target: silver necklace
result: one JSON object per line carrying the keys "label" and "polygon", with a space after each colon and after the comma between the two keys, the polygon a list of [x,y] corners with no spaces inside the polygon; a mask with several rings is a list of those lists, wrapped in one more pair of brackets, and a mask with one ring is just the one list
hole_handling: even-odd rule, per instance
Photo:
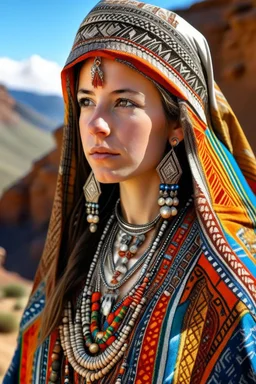
{"label": "silver necklace", "polygon": [[108,316],[116,302],[118,298],[119,294],[118,288],[120,288],[139,267],[142,264],[142,269],[139,277],[136,283],[144,276],[145,277],[149,267],[150,263],[152,262],[153,256],[159,247],[162,236],[163,236],[168,225],[168,221],[164,219],[161,225],[157,234],[153,240],[147,252],[145,252],[143,259],[137,264],[136,269],[132,267],[129,272],[129,276],[125,276],[121,281],[114,285],[109,286],[109,284],[107,283],[104,271],[104,254],[101,253],[103,260],[100,264],[99,268],[100,272],[100,278],[103,284],[107,287],[107,291],[104,295],[102,301],[101,307],[101,311],[104,316]]}
{"label": "silver necklace", "polygon": [[136,262],[127,272],[124,276],[122,280],[120,280],[117,284],[113,285],[110,285],[107,281],[105,273],[105,266],[108,259],[110,262],[111,269],[111,273],[113,273],[115,268],[115,266],[113,260],[113,246],[114,241],[110,239],[109,244],[105,253],[101,259],[100,262],[100,274],[101,280],[104,286],[109,290],[114,290],[112,291],[119,289],[140,267],[143,263],[147,257],[149,251],[152,246],[154,239],[152,241],[149,246]]}
{"label": "silver necklace", "polygon": [[144,234],[150,231],[156,224],[160,219],[162,215],[158,214],[151,222],[144,224],[136,225],[125,222],[125,221],[121,215],[120,210],[120,199],[118,199],[115,206],[115,214],[121,230],[122,230],[130,235],[134,236],[135,235]]}

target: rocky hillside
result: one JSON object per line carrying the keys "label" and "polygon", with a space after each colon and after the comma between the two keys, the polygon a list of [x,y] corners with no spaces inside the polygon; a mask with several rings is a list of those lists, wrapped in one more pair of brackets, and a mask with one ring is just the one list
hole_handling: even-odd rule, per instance
{"label": "rocky hillside", "polygon": [[204,34],[209,43],[213,58],[215,77],[219,85],[235,112],[243,128],[252,147],[256,152],[255,118],[256,98],[256,80],[255,76],[256,70],[256,0],[208,0],[194,4],[189,10],[177,12]]}
{"label": "rocky hillside", "polygon": [[55,128],[63,123],[64,105],[62,97],[57,95],[48,95],[18,90],[9,89],[10,95],[17,101],[22,104],[23,108],[26,106],[30,108],[30,118],[32,118],[31,113],[31,107],[38,118],[36,119],[37,126],[39,122],[38,119],[41,115],[41,125],[43,129],[48,130],[55,130]]}
{"label": "rocky hillside", "polygon": [[34,163],[30,172],[16,183],[3,194],[0,203],[0,245],[7,250],[7,256],[5,266],[8,270],[17,272],[28,279],[33,279],[34,273],[43,248],[48,223],[54,194],[60,154],[62,135],[62,126],[53,133],[54,137],[55,149],[51,151]]}
{"label": "rocky hillside", "polygon": [[4,86],[0,86],[0,197],[4,190],[8,188],[18,179],[22,177],[29,172],[34,161],[42,156],[46,153],[53,150],[55,146],[54,138],[50,132],[43,131],[37,124],[39,116],[29,108],[24,106],[11,97],[7,90]]}

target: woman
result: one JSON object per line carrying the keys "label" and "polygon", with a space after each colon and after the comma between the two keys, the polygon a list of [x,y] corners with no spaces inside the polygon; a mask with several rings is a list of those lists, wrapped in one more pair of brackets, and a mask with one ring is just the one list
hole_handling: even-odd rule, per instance
{"label": "woman", "polygon": [[255,186],[255,159],[239,125],[224,97],[214,82],[208,45],[200,33],[173,12],[136,1],[106,0],[99,3],[82,22],[62,75],[62,80],[66,111],[63,150],[53,210],[45,250],[36,276],[33,290],[22,320],[18,348],[3,383],[39,383],[247,383],[255,382],[256,357],[253,342],[255,307],[254,263],[255,243],[255,202],[252,190]]}

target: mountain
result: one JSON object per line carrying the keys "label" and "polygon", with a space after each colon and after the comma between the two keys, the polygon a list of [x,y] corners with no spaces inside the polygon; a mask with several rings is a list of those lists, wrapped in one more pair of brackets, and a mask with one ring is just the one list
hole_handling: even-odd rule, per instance
{"label": "mountain", "polygon": [[0,195],[18,179],[24,176],[30,169],[34,161],[38,159],[55,148],[55,142],[52,134],[41,129],[39,124],[35,125],[39,120],[43,125],[43,121],[48,131],[50,126],[47,128],[47,119],[42,117],[37,116],[35,112],[15,101],[10,95],[4,86],[0,86]]}
{"label": "mountain", "polygon": [[61,86],[61,75],[60,77],[61,68],[57,63],[44,59],[38,55],[34,55],[24,60],[17,61],[6,57],[0,57],[0,82],[8,91],[10,96],[18,103],[16,108],[21,107],[18,112],[26,121],[28,118],[31,123],[43,129],[52,130],[63,123],[64,109],[64,104],[62,99]]}
{"label": "mountain", "polygon": [[256,43],[256,0],[207,0],[194,4],[189,9],[177,11],[178,14],[184,18],[194,26],[207,38],[211,50],[216,81],[233,109],[244,131],[253,150],[256,151],[255,118],[255,110],[256,80],[255,76],[256,66],[256,57],[255,53]]}
{"label": "mountain", "polygon": [[17,107],[21,107],[20,112],[26,120],[28,117],[32,123],[44,129],[47,127],[51,130],[62,124],[63,124],[64,109],[64,105],[63,100],[61,96],[53,95],[45,95],[33,92],[9,89],[9,94],[18,102]]}

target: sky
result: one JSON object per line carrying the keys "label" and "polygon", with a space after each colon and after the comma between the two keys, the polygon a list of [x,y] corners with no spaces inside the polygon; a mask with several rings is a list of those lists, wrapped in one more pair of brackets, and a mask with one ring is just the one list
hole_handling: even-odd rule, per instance
{"label": "sky", "polygon": [[[10,88],[36,91],[48,94],[61,94],[60,81],[60,70],[64,65],[70,50],[78,28],[83,19],[90,10],[97,4],[98,0],[7,0],[0,0],[0,13],[1,17],[0,26],[0,82]],[[189,7],[192,4],[201,0],[145,0],[145,2],[173,10]]]}
{"label": "sky", "polygon": [[[23,60],[34,54],[37,54],[45,59],[57,62],[61,66],[63,66],[70,50],[78,27],[85,15],[97,4],[98,0],[84,0],[82,1],[74,0],[0,0],[0,13],[1,17],[0,28],[0,57],[7,57],[16,60]],[[148,3],[154,4],[171,9],[175,9],[189,6],[197,0],[149,0]]]}

